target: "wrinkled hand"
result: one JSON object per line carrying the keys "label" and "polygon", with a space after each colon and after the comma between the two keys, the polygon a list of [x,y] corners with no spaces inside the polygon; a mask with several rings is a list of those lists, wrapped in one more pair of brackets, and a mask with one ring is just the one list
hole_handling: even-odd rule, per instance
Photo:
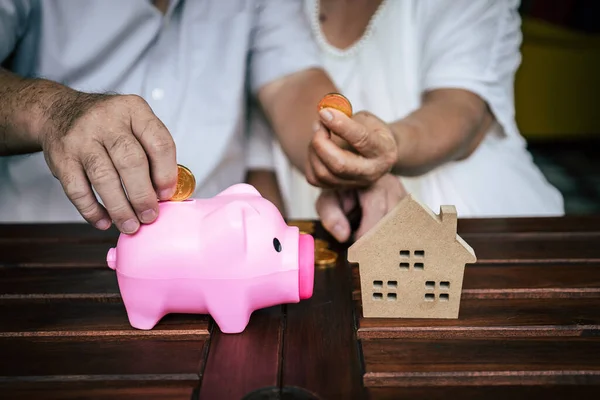
{"label": "wrinkled hand", "polygon": [[[128,234],[136,232],[141,223],[152,223],[158,215],[158,199],[165,200],[171,197],[175,191],[177,178],[176,149],[171,135],[146,102],[137,96],[78,94],[61,98],[53,104],[48,121],[45,125],[45,134],[40,140],[46,161],[52,173],[61,183],[65,193],[86,221],[101,229],[108,229],[113,221],[121,232]],[[100,204],[91,187],[97,191],[104,205]]]}
{"label": "wrinkled hand", "polygon": [[324,189],[317,200],[316,207],[319,217],[325,229],[329,232],[341,243],[347,242],[351,234],[350,223],[346,215],[356,206],[354,202],[357,196],[362,210],[362,218],[358,229],[355,233],[355,239],[360,238],[367,232],[405,197],[407,192],[397,177],[390,174],[386,174],[369,187],[364,189],[342,191],[329,189]]}
{"label": "wrinkled hand", "polygon": [[[398,150],[396,140],[389,126],[374,115],[364,111],[356,113],[350,118],[340,111],[328,107],[320,111],[321,121],[315,124],[315,132],[309,148],[309,153],[306,170],[307,181],[314,186],[325,188],[357,188],[369,186],[389,172],[397,161]],[[340,145],[341,141],[331,134],[335,135],[344,140],[350,148]]]}

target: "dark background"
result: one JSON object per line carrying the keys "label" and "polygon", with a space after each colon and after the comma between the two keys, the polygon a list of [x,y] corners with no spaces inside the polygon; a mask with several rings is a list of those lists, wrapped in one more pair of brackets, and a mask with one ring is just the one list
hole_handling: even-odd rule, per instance
{"label": "dark background", "polygon": [[586,214],[600,211],[600,106],[598,100],[600,93],[600,0],[522,0],[520,11],[523,21],[522,64],[516,76],[515,88],[516,118],[521,132],[527,139],[535,160],[551,183],[558,187],[565,197],[566,210],[568,214]]}

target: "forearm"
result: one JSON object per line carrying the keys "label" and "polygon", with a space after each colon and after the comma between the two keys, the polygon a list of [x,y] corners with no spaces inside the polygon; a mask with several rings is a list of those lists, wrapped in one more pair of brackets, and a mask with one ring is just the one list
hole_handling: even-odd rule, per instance
{"label": "forearm", "polygon": [[42,79],[26,79],[12,73],[0,67],[0,156],[23,154],[41,151],[41,141],[48,116],[52,114],[52,109],[59,98],[64,98],[76,96],[77,92],[69,88],[54,82]]}
{"label": "forearm", "polygon": [[398,145],[398,160],[392,172],[399,175],[410,176],[420,175],[448,162],[464,159],[473,153],[483,138],[493,119],[484,101],[475,94],[463,90],[445,89],[432,92],[425,95],[423,103],[421,107],[403,119],[390,124]]}
{"label": "forearm", "polygon": [[304,173],[305,166],[308,154],[308,148],[313,136],[313,124],[319,120],[317,104],[325,94],[336,91],[335,87],[325,72],[319,69],[311,69],[284,78],[268,85],[259,92],[259,99],[265,114],[278,138],[283,151],[294,166]]}

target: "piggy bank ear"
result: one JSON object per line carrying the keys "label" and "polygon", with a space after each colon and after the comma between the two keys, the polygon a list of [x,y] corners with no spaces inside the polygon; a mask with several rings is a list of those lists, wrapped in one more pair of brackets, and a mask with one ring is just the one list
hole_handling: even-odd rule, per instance
{"label": "piggy bank ear", "polygon": [[256,188],[248,184],[242,183],[233,185],[216,195],[217,196],[245,195],[248,195],[262,197],[260,193]]}

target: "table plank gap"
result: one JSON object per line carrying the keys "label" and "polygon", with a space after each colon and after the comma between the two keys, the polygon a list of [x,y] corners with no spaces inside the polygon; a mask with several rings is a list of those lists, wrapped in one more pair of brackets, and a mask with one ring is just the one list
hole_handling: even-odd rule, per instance
{"label": "table plank gap", "polygon": [[380,400],[416,399],[439,400],[455,399],[468,400],[504,400],[508,399],[515,400],[548,399],[592,399],[598,396],[598,387],[590,385],[540,385],[534,382],[530,385],[521,384],[515,385],[496,385],[492,386],[486,385],[458,386],[433,386],[426,384],[422,386],[380,387],[369,387],[368,392],[368,399]]}
{"label": "table plank gap", "polygon": [[477,371],[456,373],[449,372],[445,373],[395,373],[391,374],[381,373],[368,373],[364,375],[364,382],[367,387],[380,387],[393,386],[398,387],[433,386],[470,386],[493,385],[501,386],[509,385],[600,385],[600,371],[576,370],[565,370],[563,371],[506,371],[484,372]]}
{"label": "table plank gap", "polygon": [[[284,351],[283,387],[301,387],[322,399],[337,398],[351,399],[364,397],[361,381],[361,367],[360,350],[356,337],[354,315],[352,304],[352,289],[351,272],[345,259],[346,253],[342,246],[330,245],[339,255],[337,265],[323,268],[316,266],[315,271],[313,296],[296,304],[287,304],[287,322],[285,334]],[[327,239],[321,226],[317,224],[314,236]]]}
{"label": "table plank gap", "polygon": [[0,384],[0,393],[10,393],[10,400],[96,400],[113,400],[117,399],[138,400],[193,400],[196,387],[179,382],[174,383],[162,381],[150,383],[142,386],[138,383],[127,382],[123,384],[119,382],[98,383],[92,382],[86,382],[82,384],[74,384],[70,382],[46,382],[42,384],[38,382],[31,388],[25,383],[6,385]]}
{"label": "table plank gap", "polygon": [[596,355],[600,353],[600,338],[576,338],[550,337],[549,338],[457,339],[441,339],[435,340],[406,338],[402,339],[363,340],[363,350],[366,364],[364,380],[366,386],[449,385],[496,385],[529,384],[536,382],[540,384],[600,384],[600,367]]}
{"label": "table plank gap", "polygon": [[173,379],[199,385],[198,366],[203,354],[204,340],[183,340],[173,341],[155,337],[142,340],[78,340],[68,341],[43,338],[20,337],[18,338],[0,338],[0,353],[7,362],[0,363],[0,381],[40,383],[49,380],[59,381],[80,380],[99,380],[104,382],[127,380],[144,381]]}
{"label": "table plank gap", "polygon": [[51,338],[55,340],[105,340],[109,339],[130,340],[144,340],[150,338],[166,340],[206,340],[209,336],[208,325],[210,317],[203,315],[168,314],[151,330],[139,330],[132,327],[129,323],[124,305],[116,302],[74,301],[0,303],[0,313],[3,317],[3,322],[0,326],[0,338],[22,337],[37,338]]}
{"label": "table plank gap", "polygon": [[215,323],[211,333],[210,344],[199,392],[199,399],[217,399],[221,398],[242,399],[246,394],[265,387],[278,386],[280,370],[281,334],[283,312],[281,306],[276,306],[254,312],[246,329],[241,334],[223,334]]}

